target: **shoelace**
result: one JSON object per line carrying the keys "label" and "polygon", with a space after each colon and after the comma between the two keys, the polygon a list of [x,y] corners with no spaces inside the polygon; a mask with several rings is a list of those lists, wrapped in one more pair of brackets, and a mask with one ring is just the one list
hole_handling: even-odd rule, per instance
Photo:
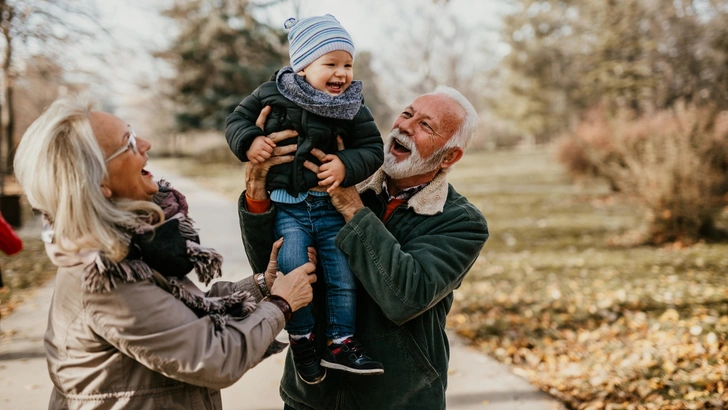
{"label": "shoelace", "polygon": [[312,340],[304,341],[306,340],[298,341],[293,340],[291,344],[294,356],[299,359],[302,363],[309,363],[315,361],[317,358],[315,346],[315,342]]}

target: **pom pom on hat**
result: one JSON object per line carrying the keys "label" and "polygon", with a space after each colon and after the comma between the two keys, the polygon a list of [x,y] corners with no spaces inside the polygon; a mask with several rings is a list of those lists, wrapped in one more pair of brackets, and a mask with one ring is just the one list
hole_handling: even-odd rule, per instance
{"label": "pom pom on hat", "polygon": [[298,72],[323,55],[333,51],[340,50],[348,52],[353,58],[355,54],[354,44],[349,34],[333,15],[326,15],[300,19],[290,18],[285,21],[284,27],[290,30],[288,35],[290,63],[294,72]]}
{"label": "pom pom on hat", "polygon": [[292,17],[293,18],[288,18],[284,23],[284,28],[288,30],[290,29],[298,22],[297,19]]}

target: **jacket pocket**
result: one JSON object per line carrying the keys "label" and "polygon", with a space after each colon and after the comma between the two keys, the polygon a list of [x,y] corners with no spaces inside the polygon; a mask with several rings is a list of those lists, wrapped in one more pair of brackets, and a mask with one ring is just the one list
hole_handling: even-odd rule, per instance
{"label": "jacket pocket", "polygon": [[419,410],[444,408],[445,398],[444,386],[439,375],[417,342],[406,328],[400,327],[390,333],[377,333],[376,337],[366,338],[360,336],[360,341],[366,350],[374,360],[381,361],[384,367],[384,374],[379,376],[347,375],[340,390],[343,394],[343,403],[341,408],[361,410],[378,409],[415,409]]}
{"label": "jacket pocket", "polygon": [[414,370],[424,378],[426,383],[430,384],[440,376],[439,374],[432,365],[414,338],[406,328],[402,327],[396,336],[398,344],[400,344],[400,351],[410,360]]}

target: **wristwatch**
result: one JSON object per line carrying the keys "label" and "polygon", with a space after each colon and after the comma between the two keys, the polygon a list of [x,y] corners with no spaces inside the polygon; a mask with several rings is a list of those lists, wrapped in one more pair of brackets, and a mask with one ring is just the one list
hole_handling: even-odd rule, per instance
{"label": "wristwatch", "polygon": [[266,284],[265,279],[265,273],[261,273],[257,275],[256,280],[260,290],[264,297],[266,296],[270,296],[270,292]]}

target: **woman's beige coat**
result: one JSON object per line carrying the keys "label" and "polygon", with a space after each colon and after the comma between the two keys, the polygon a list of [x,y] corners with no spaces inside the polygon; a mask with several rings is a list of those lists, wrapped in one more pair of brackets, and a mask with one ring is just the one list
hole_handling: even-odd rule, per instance
{"label": "woman's beige coat", "polygon": [[[94,293],[82,291],[83,264],[59,268],[45,336],[45,346],[49,371],[54,386],[49,405],[49,409],[186,409],[222,409],[220,390],[233,384],[248,370],[260,362],[267,348],[284,326],[284,317],[279,308],[265,300],[244,320],[228,318],[222,331],[216,331],[213,321],[208,317],[200,318],[167,290],[168,284],[162,276],[155,273],[152,279],[128,283],[118,283],[110,292]],[[219,282],[213,285],[207,296],[223,296],[239,290],[249,291],[258,301],[263,297],[251,276],[237,283]]]}

